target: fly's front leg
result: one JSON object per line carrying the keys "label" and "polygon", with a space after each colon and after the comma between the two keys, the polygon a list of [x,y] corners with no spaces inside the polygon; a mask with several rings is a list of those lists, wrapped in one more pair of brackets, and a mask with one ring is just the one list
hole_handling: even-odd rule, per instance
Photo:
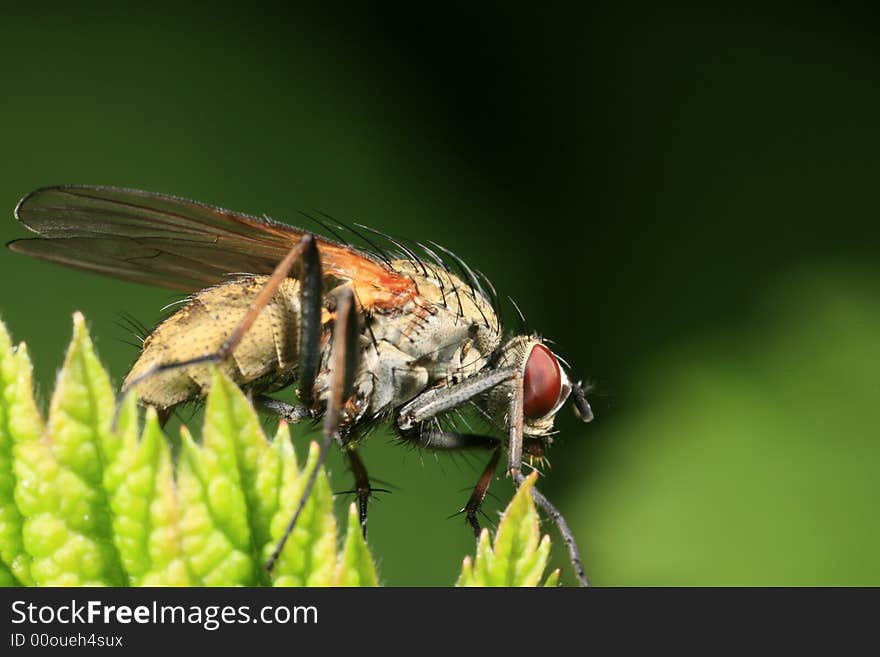
{"label": "fly's front leg", "polygon": [[512,367],[493,370],[474,375],[459,383],[426,391],[404,406],[399,413],[397,420],[397,427],[403,431],[409,431],[422,422],[433,418],[442,413],[457,407],[475,398],[494,387],[510,380],[515,376],[516,371]]}
{"label": "fly's front leg", "polygon": [[[523,416],[524,396],[522,372],[513,368],[504,368],[472,376],[461,383],[427,391],[402,408],[398,418],[398,428],[409,430],[421,423],[460,405],[499,384],[512,381],[513,387],[508,415],[509,431],[508,454],[508,470],[517,488],[524,479],[521,470],[522,455],[524,442],[523,431]],[[535,486],[532,490],[534,502],[544,510],[553,521],[566,544],[577,578],[582,586],[589,586],[575,538],[563,516]]]}
{"label": "fly's front leg", "polygon": [[513,479],[517,486],[521,469],[523,444],[523,419],[524,397],[523,377],[520,371],[516,370],[512,376],[513,389],[508,416],[509,428],[508,455],[508,473]]}
{"label": "fly's front leg", "polygon": [[[525,479],[521,471],[523,443],[523,408],[524,400],[523,377],[518,370],[513,379],[513,393],[511,397],[509,416],[509,449],[508,472],[511,476],[517,489]],[[585,587],[589,586],[578,547],[573,534],[563,516],[537,488],[532,487],[532,497],[535,503],[546,512],[556,526],[568,550],[570,559],[575,570],[575,574],[580,584]]]}
{"label": "fly's front leg", "polygon": [[488,463],[484,469],[467,503],[458,513],[466,513],[466,519],[473,529],[475,537],[478,538],[481,530],[477,515],[483,503],[489,488],[500,458],[501,444],[497,438],[479,435],[440,431],[424,431],[412,437],[404,434],[404,438],[415,442],[424,448],[439,451],[453,451],[469,449],[483,449],[492,450],[492,454]]}
{"label": "fly's front leg", "polygon": [[[570,559],[574,568],[576,577],[581,586],[588,587],[590,584],[586,574],[574,535],[561,513],[534,485],[531,492],[534,502],[549,516],[556,526],[568,550]],[[525,476],[518,472],[514,480],[518,487],[525,480]]]}
{"label": "fly's front leg", "polygon": [[323,466],[330,445],[334,440],[341,441],[340,430],[343,406],[351,395],[358,358],[357,342],[359,336],[357,312],[352,291],[346,287],[339,296],[333,327],[329,368],[329,393],[322,428],[323,435],[317,462],[310,473],[301,497],[284,533],[266,563],[266,568],[270,573],[311,494],[319,470]]}

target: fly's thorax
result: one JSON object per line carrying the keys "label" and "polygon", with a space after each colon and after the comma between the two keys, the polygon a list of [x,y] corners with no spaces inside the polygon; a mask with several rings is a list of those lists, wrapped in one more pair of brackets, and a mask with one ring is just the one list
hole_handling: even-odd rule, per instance
{"label": "fly's thorax", "polygon": [[456,383],[480,371],[486,365],[486,356],[475,346],[475,331],[461,323],[449,322],[442,312],[418,316],[418,306],[397,313],[374,313],[367,319],[360,343],[361,355],[356,385],[357,396],[365,402],[364,412],[374,416],[383,414],[403,405],[432,386]]}
{"label": "fly's thorax", "polygon": [[[497,362],[498,367],[512,367],[518,370],[523,378],[524,399],[523,408],[523,434],[534,436],[547,436],[553,431],[555,416],[570,394],[571,384],[553,352],[536,336],[515,336],[503,348]],[[489,392],[487,401],[488,411],[506,427],[510,421],[509,414],[513,386],[511,382],[496,387]]]}
{"label": "fly's thorax", "polygon": [[[406,260],[392,262],[395,270],[409,277],[415,283],[418,294],[402,307],[387,313],[374,313],[372,332],[379,339],[384,339],[412,357],[429,370],[432,380],[449,377],[452,372],[478,364],[482,366],[475,358],[483,357],[493,352],[500,342],[501,326],[490,301],[452,273],[426,263],[423,267]],[[471,355],[470,364],[465,358],[469,350]]]}
{"label": "fly's thorax", "polygon": [[[350,410],[359,414],[348,419],[355,421],[363,415],[379,416],[403,405],[432,386],[455,383],[482,371],[488,357],[500,344],[500,328],[497,317],[490,302],[454,275],[429,265],[424,270],[408,261],[394,261],[393,267],[416,283],[417,295],[400,306],[386,309],[377,309],[365,314],[361,339],[361,357]],[[324,367],[316,383],[316,397],[325,396],[329,374]]]}

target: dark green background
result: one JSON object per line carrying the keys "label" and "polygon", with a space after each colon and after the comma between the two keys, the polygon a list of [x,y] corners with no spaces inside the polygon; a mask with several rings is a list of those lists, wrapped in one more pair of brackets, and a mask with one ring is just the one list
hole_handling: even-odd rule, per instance
{"label": "dark green background", "polygon": [[[596,382],[594,424],[583,426],[565,408],[544,489],[571,521],[596,584],[880,584],[880,522],[876,511],[880,382],[880,273],[878,267],[880,48],[872,16],[843,9],[761,10],[745,15],[646,9],[576,14],[437,8],[434,13],[303,12],[281,7],[123,10],[42,6],[5,15],[0,27],[1,240],[24,236],[11,214],[19,197],[36,187],[63,182],[120,185],[176,194],[299,223],[297,210],[315,208],[417,240],[431,239],[452,248],[517,300],[532,328],[553,339],[579,375]],[[398,448],[380,433],[363,450],[372,474],[400,487],[372,508],[370,539],[386,584],[451,584],[473,542],[462,521],[444,519],[462,504],[482,465]],[[103,360],[118,383],[135,353],[114,321],[125,310],[150,325],[173,294],[76,272],[4,252],[0,254],[0,312],[16,338],[30,343],[42,400],[48,399],[77,308],[86,314]],[[499,479],[486,509],[493,517],[510,495],[509,483]],[[334,486],[348,488],[348,474],[333,454]],[[553,558],[570,575],[563,551]]]}

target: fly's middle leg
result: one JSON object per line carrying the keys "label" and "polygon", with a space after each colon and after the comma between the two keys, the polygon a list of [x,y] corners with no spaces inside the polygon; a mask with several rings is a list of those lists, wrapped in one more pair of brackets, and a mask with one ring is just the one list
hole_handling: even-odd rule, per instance
{"label": "fly's middle leg", "polygon": [[276,417],[289,423],[298,423],[313,418],[313,413],[310,407],[303,404],[292,404],[263,395],[258,395],[253,398],[253,405],[257,410]]}
{"label": "fly's middle leg", "polygon": [[473,490],[472,494],[465,506],[462,510],[466,515],[467,520],[473,529],[475,537],[479,539],[481,529],[477,515],[481,508],[495,472],[500,456],[500,448],[493,451],[490,459]]}
{"label": "fly's middle leg", "polygon": [[354,445],[343,443],[341,446],[348,459],[350,467],[355,478],[355,488],[349,491],[342,491],[345,493],[353,493],[357,495],[359,518],[363,537],[366,538],[367,532],[367,519],[368,501],[374,491],[388,492],[383,489],[376,489],[372,488],[369,476],[362,460]]}
{"label": "fly's middle leg", "polygon": [[[347,443],[340,437],[337,442],[340,448],[346,456],[355,479],[355,488],[338,493],[355,493],[358,500],[359,519],[364,539],[367,532],[367,504],[373,492],[389,492],[384,489],[374,489],[371,484],[370,479],[365,466],[353,443]],[[261,395],[255,397],[253,401],[255,407],[260,411],[277,417],[290,423],[295,423],[312,419],[313,415],[311,409],[302,404],[292,404],[266,396]]]}
{"label": "fly's middle leg", "polygon": [[478,518],[479,513],[491,483],[500,458],[501,450],[501,442],[496,438],[480,435],[443,431],[427,430],[411,436],[404,433],[404,438],[415,442],[424,448],[436,451],[454,451],[480,449],[491,450],[491,457],[476,484],[470,497],[465,505],[458,513],[464,513],[467,521],[473,530],[475,537],[479,538],[481,529]]}

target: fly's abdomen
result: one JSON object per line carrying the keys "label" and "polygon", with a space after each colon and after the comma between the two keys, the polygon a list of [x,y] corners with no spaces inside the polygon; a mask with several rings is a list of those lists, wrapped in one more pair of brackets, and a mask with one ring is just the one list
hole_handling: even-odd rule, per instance
{"label": "fly's abdomen", "polygon": [[[193,296],[189,302],[155,329],[145,341],[143,351],[126,378],[126,384],[160,364],[182,361],[217,352],[243,319],[250,304],[266,282],[267,276],[249,276],[201,291]],[[298,281],[287,279],[255,320],[229,359],[220,365],[239,386],[257,391],[273,390],[285,386],[292,379],[297,361],[298,326],[300,317]],[[210,369],[204,365],[166,371],[149,377],[137,385],[138,396],[142,402],[164,409],[201,396],[210,384]]]}

